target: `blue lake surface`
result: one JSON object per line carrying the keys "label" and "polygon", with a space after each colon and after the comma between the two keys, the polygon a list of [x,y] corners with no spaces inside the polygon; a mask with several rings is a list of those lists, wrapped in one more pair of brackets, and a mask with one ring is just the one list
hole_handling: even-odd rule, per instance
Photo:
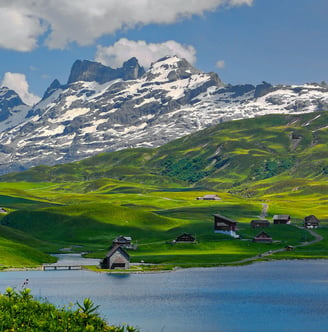
{"label": "blue lake surface", "polygon": [[308,261],[281,261],[258,263],[246,266],[203,269],[189,269],[166,273],[120,275],[83,271],[46,271],[0,272],[0,292],[4,292],[6,287],[11,286],[19,290],[25,279],[29,279],[29,286],[34,296],[41,297],[60,306],[82,300],[87,297],[91,298],[95,303],[100,305],[99,313],[112,324],[126,323],[139,327],[142,332],[236,332],[250,331],[299,332],[304,331],[313,332],[328,331],[328,260],[310,260]]}

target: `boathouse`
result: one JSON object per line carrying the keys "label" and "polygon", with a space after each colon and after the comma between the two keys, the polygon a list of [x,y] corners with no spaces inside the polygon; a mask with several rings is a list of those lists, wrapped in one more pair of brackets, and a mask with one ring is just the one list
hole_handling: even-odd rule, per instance
{"label": "boathouse", "polygon": [[130,257],[129,255],[120,245],[116,244],[110,250],[106,256],[100,263],[101,268],[104,269],[128,269],[130,265]]}
{"label": "boathouse", "polygon": [[273,223],[276,224],[290,224],[290,216],[288,215],[274,215],[273,218]]}
{"label": "boathouse", "polygon": [[260,243],[272,243],[272,237],[268,234],[266,232],[262,231],[253,238],[253,242]]}
{"label": "boathouse", "polygon": [[236,228],[237,222],[231,219],[221,215],[217,214],[215,214],[214,217],[214,232],[216,233],[220,233],[224,234],[229,235],[235,238],[239,238],[239,236],[236,232],[237,226]]}
{"label": "boathouse", "polygon": [[262,219],[264,220],[252,220],[250,224],[252,228],[263,228],[268,227],[270,226],[270,222],[268,220]]}
{"label": "boathouse", "polygon": [[175,243],[193,243],[197,240],[196,239],[192,234],[186,233],[184,233],[182,234],[176,238]]}
{"label": "boathouse", "polygon": [[318,228],[319,226],[320,221],[313,215],[311,215],[304,218],[304,227],[309,229],[310,228]]}

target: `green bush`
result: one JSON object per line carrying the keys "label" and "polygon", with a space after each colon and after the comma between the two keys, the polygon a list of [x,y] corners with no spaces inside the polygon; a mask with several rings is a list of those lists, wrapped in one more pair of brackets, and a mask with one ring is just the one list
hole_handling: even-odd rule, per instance
{"label": "green bush", "polygon": [[52,304],[36,300],[30,293],[30,289],[26,288],[18,292],[9,286],[5,293],[0,295],[0,331],[44,331],[53,332],[68,331],[72,332],[76,331],[101,331],[124,332],[137,332],[138,330],[129,326],[110,326],[100,317],[96,311],[99,307],[94,305],[90,299],[85,299],[82,304],[77,303],[78,309],[73,310],[73,307],[68,307],[58,308]]}

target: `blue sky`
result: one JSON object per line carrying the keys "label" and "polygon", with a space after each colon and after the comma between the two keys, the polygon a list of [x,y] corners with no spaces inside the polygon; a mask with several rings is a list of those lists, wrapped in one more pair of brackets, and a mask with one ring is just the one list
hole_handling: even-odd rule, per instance
{"label": "blue sky", "polygon": [[176,54],[187,58],[195,67],[206,72],[215,71],[225,83],[237,84],[242,83],[258,84],[264,80],[273,84],[299,84],[309,82],[328,81],[328,45],[327,41],[328,25],[328,0],[320,0],[140,0],[28,0],[0,0],[0,84],[9,86],[19,92],[23,99],[30,104],[36,101],[55,78],[59,79],[61,83],[66,83],[71,66],[76,59],[96,60],[113,67],[118,66],[132,56],[136,56],[141,64],[147,67],[153,61],[165,55]]}

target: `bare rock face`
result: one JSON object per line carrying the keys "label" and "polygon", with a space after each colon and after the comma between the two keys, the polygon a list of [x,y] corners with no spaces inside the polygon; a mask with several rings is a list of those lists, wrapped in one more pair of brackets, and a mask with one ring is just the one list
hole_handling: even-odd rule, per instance
{"label": "bare rock face", "polygon": [[73,64],[70,75],[68,80],[68,84],[80,81],[93,82],[93,81],[102,84],[116,79],[131,80],[136,79],[140,77],[144,74],[144,69],[139,64],[136,58],[132,58],[125,62],[121,68],[115,69],[103,65],[99,63],[86,60],[78,60]]}
{"label": "bare rock face", "polygon": [[101,152],[137,147],[156,147],[191,133],[221,122],[275,113],[300,113],[318,111],[327,109],[328,101],[328,87],[317,84],[307,84],[296,86],[273,86],[265,82],[257,86],[248,84],[235,86],[223,84],[216,73],[204,73],[190,65],[186,60],[175,56],[163,58],[153,63],[146,72],[134,57],[126,61],[121,68],[114,69],[95,62],[78,60],[73,64],[67,84],[61,85],[57,79],[49,86],[40,102],[32,107],[25,106],[16,94],[7,90],[0,90],[0,173],[18,171],[41,164],[51,165],[79,160]]}

